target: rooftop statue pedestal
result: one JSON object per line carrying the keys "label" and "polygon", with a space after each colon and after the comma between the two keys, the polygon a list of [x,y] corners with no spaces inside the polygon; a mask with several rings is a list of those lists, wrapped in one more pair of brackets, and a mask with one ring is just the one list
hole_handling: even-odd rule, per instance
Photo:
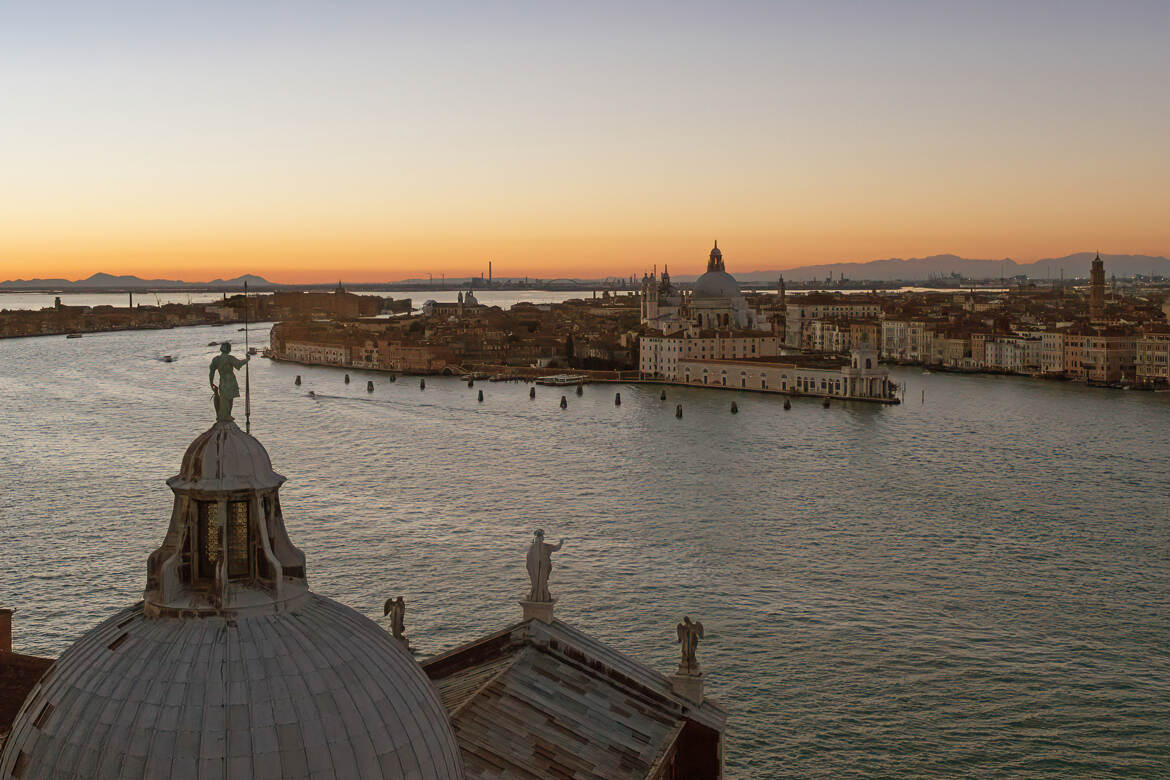
{"label": "rooftop statue pedestal", "polygon": [[701,705],[704,701],[703,690],[703,673],[699,671],[691,671],[680,667],[670,678],[671,686],[676,693],[697,705]]}
{"label": "rooftop statue pedestal", "polygon": [[548,624],[553,623],[553,616],[555,599],[550,601],[534,601],[522,600],[518,603],[522,606],[524,620],[536,619]]}

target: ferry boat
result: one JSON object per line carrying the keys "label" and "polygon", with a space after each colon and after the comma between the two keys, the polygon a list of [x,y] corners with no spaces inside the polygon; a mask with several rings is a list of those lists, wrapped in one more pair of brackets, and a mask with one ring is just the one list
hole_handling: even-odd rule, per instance
{"label": "ferry boat", "polygon": [[559,386],[566,386],[584,384],[589,378],[584,375],[560,374],[555,375],[539,377],[534,380],[536,384]]}

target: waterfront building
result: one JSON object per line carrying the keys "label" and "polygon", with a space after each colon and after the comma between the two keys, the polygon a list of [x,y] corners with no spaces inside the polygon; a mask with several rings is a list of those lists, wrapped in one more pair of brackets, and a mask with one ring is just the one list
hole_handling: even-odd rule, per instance
{"label": "waterfront building", "polygon": [[1057,376],[1063,375],[1065,371],[1065,351],[1066,333],[1059,330],[1043,331],[1039,335],[1041,340],[1040,371],[1044,375]]}
{"label": "waterfront building", "polygon": [[671,381],[682,381],[681,361],[692,359],[730,360],[775,357],[781,353],[780,339],[776,336],[754,332],[697,330],[668,336],[654,335],[643,336],[639,341],[639,370],[643,378]]}
{"label": "waterfront building", "polygon": [[1137,338],[1123,329],[1101,329],[1085,337],[1082,360],[1086,381],[1109,384],[1131,382],[1136,379],[1135,356]]}
{"label": "waterfront building", "polygon": [[1170,330],[1163,326],[1158,329],[1146,332],[1137,338],[1135,345],[1135,374],[1139,385],[1146,387],[1163,388],[1170,386]]}
{"label": "waterfront building", "polygon": [[988,340],[985,345],[984,367],[990,370],[1011,373],[1025,373],[1034,372],[1040,369],[1042,349],[1042,339],[1035,336],[1010,335],[1012,336],[998,336]]}
{"label": "waterfront building", "polygon": [[728,360],[695,358],[678,360],[681,384],[822,397],[897,403],[896,389],[889,379],[887,369],[879,364],[879,350],[866,343],[853,347],[848,362],[810,355],[788,355],[772,358]]}

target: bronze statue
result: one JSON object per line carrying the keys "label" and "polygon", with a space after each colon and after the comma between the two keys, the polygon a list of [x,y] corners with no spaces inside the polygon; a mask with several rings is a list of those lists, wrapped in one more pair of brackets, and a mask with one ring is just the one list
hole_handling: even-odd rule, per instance
{"label": "bronze statue", "polygon": [[[215,357],[211,362],[209,372],[209,383],[213,391],[213,405],[216,411],[218,422],[232,421],[232,406],[235,398],[239,396],[239,387],[234,373],[235,369],[242,368],[250,359],[250,355],[241,360],[230,354],[231,346],[230,342],[223,342],[220,346],[221,354]],[[214,381],[217,370],[219,374],[219,386],[217,387]]]}
{"label": "bronze statue", "polygon": [[563,539],[555,545],[544,542],[544,531],[538,528],[534,534],[534,539],[527,554],[526,563],[531,585],[528,601],[533,602],[552,602],[553,599],[548,589],[549,576],[552,568],[551,554],[560,550],[563,545]]}
{"label": "bronze statue", "polygon": [[699,640],[704,634],[702,622],[693,622],[686,615],[683,622],[677,625],[678,642],[681,646],[681,657],[679,670],[693,673],[699,671],[700,667],[696,657],[696,652]]}
{"label": "bronze statue", "polygon": [[384,616],[389,615],[391,622],[391,631],[393,638],[401,640],[405,639],[404,630],[405,630],[404,623],[406,609],[403,596],[400,596],[395,599],[387,599],[384,605]]}

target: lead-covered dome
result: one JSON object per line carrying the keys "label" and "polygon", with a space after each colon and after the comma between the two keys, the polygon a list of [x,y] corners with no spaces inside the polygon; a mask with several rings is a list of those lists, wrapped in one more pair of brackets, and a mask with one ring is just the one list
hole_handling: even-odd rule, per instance
{"label": "lead-covered dome", "polygon": [[258,440],[243,431],[232,421],[218,423],[196,438],[188,447],[183,457],[179,473],[167,481],[171,489],[194,490],[252,490],[276,488],[284,482],[285,478],[273,470],[268,453]]}
{"label": "lead-covered dome", "polygon": [[0,776],[107,778],[462,778],[458,748],[446,714],[430,682],[406,649],[373,621],[332,600],[311,594],[298,609],[275,616],[234,619],[223,617],[150,619],[140,604],[120,611],[86,634],[62,655],[27,699],[14,724],[0,767]]}
{"label": "lead-covered dome", "polygon": [[304,556],[288,537],[278,496],[283,477],[273,471],[265,447],[230,421],[220,421],[190,444],[178,475],[167,481],[176,497],[164,543],[148,558],[144,601],[122,610],[81,637],[59,659],[26,699],[0,756],[0,777],[180,778],[414,778],[433,780],[464,777],[459,750],[447,715],[431,683],[405,646],[361,613],[309,591]]}

